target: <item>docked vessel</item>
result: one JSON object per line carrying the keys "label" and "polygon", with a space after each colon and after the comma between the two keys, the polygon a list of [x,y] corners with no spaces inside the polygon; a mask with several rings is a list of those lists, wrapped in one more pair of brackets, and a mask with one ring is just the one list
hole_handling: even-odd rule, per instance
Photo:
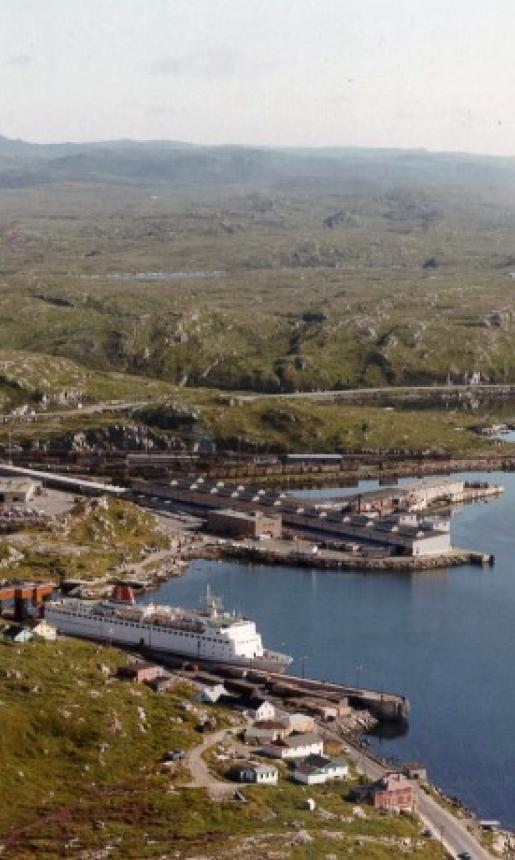
{"label": "docked vessel", "polygon": [[110,599],[94,601],[65,597],[45,602],[45,617],[60,633],[137,647],[171,657],[180,657],[186,660],[227,664],[266,671],[282,672],[291,664],[292,657],[265,649],[254,622],[240,615],[223,610],[219,600],[210,596],[208,592],[204,606],[196,610],[179,607],[135,604],[131,588],[116,586]]}

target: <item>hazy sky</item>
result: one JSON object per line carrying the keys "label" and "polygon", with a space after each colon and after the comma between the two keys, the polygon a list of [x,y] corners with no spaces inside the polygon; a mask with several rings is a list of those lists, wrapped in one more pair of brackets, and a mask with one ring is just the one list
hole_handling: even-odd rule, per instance
{"label": "hazy sky", "polygon": [[117,137],[178,139],[210,143],[233,142],[278,145],[348,145],[421,147],[515,155],[515,0],[239,0],[0,0],[0,134],[40,141],[107,139]]}

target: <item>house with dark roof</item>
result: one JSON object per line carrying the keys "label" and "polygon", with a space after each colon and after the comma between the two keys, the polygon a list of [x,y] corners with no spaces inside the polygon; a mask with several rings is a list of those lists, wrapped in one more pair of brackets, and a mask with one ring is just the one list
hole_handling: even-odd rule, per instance
{"label": "house with dark roof", "polygon": [[296,781],[309,785],[318,784],[323,784],[329,781],[346,779],[348,775],[348,764],[343,760],[334,760],[322,755],[312,754],[295,765],[293,777]]}
{"label": "house with dark roof", "polygon": [[230,778],[238,782],[245,783],[251,783],[263,785],[277,785],[278,779],[278,770],[274,765],[249,762],[241,762],[230,769],[229,774]]}
{"label": "house with dark roof", "polygon": [[250,714],[254,721],[273,720],[276,714],[276,710],[273,704],[264,698],[256,697],[252,697],[248,702],[247,710],[249,710]]}
{"label": "house with dark roof", "polygon": [[292,731],[288,722],[277,720],[264,720],[256,722],[253,726],[249,727],[245,730],[244,737],[245,743],[255,746],[265,743],[270,743],[287,736]]}

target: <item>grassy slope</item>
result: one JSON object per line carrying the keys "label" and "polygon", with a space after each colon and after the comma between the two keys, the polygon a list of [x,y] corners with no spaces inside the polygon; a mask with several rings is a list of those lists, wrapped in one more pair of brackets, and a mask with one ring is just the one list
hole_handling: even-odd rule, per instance
{"label": "grassy slope", "polygon": [[450,451],[474,451],[491,449],[490,443],[472,434],[465,428],[475,421],[456,412],[444,413],[434,410],[399,412],[391,412],[379,407],[356,407],[335,403],[320,403],[307,400],[288,401],[259,399],[251,403],[245,402],[231,406],[210,406],[201,411],[203,419],[215,437],[233,444],[238,438],[274,449],[321,452],[333,450],[390,449],[410,448],[420,450],[439,448]]}
{"label": "grassy slope", "polygon": [[[144,687],[118,681],[108,684],[100,666],[113,670],[127,659],[114,649],[62,639],[57,643],[16,645],[0,642],[0,696],[3,728],[0,737],[3,795],[10,800],[0,807],[0,845],[5,846],[2,856],[19,860],[62,857],[63,845],[68,844],[67,856],[86,858],[110,845],[112,858],[144,858],[170,856],[232,857],[240,840],[256,837],[256,843],[245,842],[245,857],[262,858],[264,848],[286,847],[286,856],[299,859],[322,857],[331,851],[345,857],[350,849],[355,860],[394,860],[398,855],[398,845],[388,845],[388,838],[415,836],[418,829],[409,818],[383,817],[368,811],[365,822],[352,818],[352,806],[343,801],[341,786],[303,789],[283,779],[278,789],[248,789],[249,804],[213,803],[199,790],[181,788],[185,775],[172,776],[162,772],[158,761],[167,748],[188,748],[201,740],[194,730],[196,719],[182,705],[189,697],[185,691],[156,695]],[[301,809],[306,792],[316,798],[320,807],[350,821],[324,820]],[[292,820],[309,830],[313,840],[306,846],[291,847]],[[443,857],[435,843],[428,843],[402,856],[431,860]]]}
{"label": "grassy slope", "polygon": [[163,381],[113,372],[93,371],[69,359],[29,351],[0,349],[0,402],[7,406],[30,402],[37,408],[38,401],[43,393],[50,399],[50,408],[56,403],[66,405],[65,395],[71,392],[75,395],[72,401],[79,400],[86,402],[119,399],[155,398],[165,395],[171,391],[172,387]]}
{"label": "grassy slope", "polygon": [[[515,296],[509,274],[515,237],[515,201],[511,190],[442,187],[366,188],[358,192],[336,182],[333,190],[282,187],[278,190],[225,187],[214,190],[130,188],[73,184],[46,189],[0,190],[4,219],[0,237],[0,346],[70,357],[91,368],[136,373],[189,385],[285,390],[427,381],[478,370],[495,381],[515,380],[514,328]],[[138,283],[109,277],[113,272],[178,271],[218,270],[226,274],[212,279],[179,278],[157,283]],[[344,219],[331,230],[323,225],[324,218],[340,210]]]}
{"label": "grassy slope", "polygon": [[93,579],[102,576],[126,562],[140,561],[142,554],[168,547],[168,539],[159,529],[154,518],[131,503],[114,500],[92,507],[90,502],[81,500],[65,518],[59,517],[49,523],[48,528],[28,529],[11,536],[5,536],[0,543],[0,559],[11,545],[23,554],[22,558],[2,569],[2,577],[11,580],[41,580],[69,578]]}
{"label": "grassy slope", "polygon": [[[199,387],[267,391],[382,385],[440,380],[479,370],[492,381],[515,381],[515,293],[508,273],[515,264],[515,196],[510,188],[456,185],[404,186],[387,181],[376,185],[284,183],[276,187],[133,187],[71,182],[46,188],[0,189],[4,220],[0,228],[0,410],[33,398],[44,389],[57,396],[64,388],[79,387],[88,399],[176,397],[180,385],[186,402],[207,403],[198,432],[213,433],[221,442],[240,437],[284,447],[323,449],[338,447],[437,447],[475,449],[479,442],[434,414],[401,413],[387,418],[378,411],[283,404],[222,411]],[[216,278],[178,278],[156,283],[111,278],[112,273],[204,271],[223,272]],[[86,418],[21,429],[22,437],[39,437],[114,420]],[[333,212],[344,213],[332,230],[324,225],[324,219]],[[456,427],[469,423],[457,416]]]}
{"label": "grassy slope", "polygon": [[[510,447],[478,436],[469,429],[482,421],[499,420],[485,408],[477,412],[455,410],[396,408],[392,411],[383,407],[350,405],[337,400],[322,402],[310,399],[257,398],[251,401],[242,400],[238,394],[231,395],[207,389],[175,389],[172,399],[159,399],[138,411],[131,420],[145,425],[164,440],[169,436],[189,442],[202,436],[213,438],[221,447],[242,448],[258,446],[262,450],[323,452],[345,450],[379,449],[384,450],[403,449],[419,451],[438,448],[453,453],[508,451]],[[0,425],[0,443],[8,442],[10,425],[13,443],[28,444],[38,439],[65,439],[78,432],[102,433],[110,426],[118,426],[124,420],[119,415],[107,413],[103,415],[71,415],[62,419],[41,419],[37,423]],[[508,403],[504,420],[514,418]]]}

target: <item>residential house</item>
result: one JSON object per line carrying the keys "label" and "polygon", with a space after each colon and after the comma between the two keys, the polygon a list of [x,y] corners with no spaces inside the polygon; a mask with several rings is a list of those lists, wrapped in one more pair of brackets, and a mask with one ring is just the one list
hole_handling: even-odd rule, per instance
{"label": "residential house", "polygon": [[273,704],[266,699],[257,697],[250,700],[247,710],[249,710],[250,714],[255,722],[266,720],[273,720],[276,714],[276,710]]}
{"label": "residential house", "polygon": [[312,733],[293,733],[288,736],[269,744],[264,745],[262,749],[263,753],[272,757],[283,759],[305,758],[310,755],[323,755],[323,742],[319,737]]}
{"label": "residential house", "polygon": [[408,779],[404,774],[397,772],[388,772],[382,778],[368,785],[357,787],[353,793],[356,799],[371,803],[375,808],[393,812],[408,811],[415,811],[417,806],[417,787],[415,782]]}
{"label": "residential house", "polygon": [[33,639],[33,632],[28,628],[17,626],[15,625],[8,628],[4,635],[11,640],[16,643],[25,643]]}
{"label": "residential house", "polygon": [[312,733],[315,728],[315,723],[314,718],[306,714],[299,713],[288,714],[288,720],[291,732],[306,733]]}
{"label": "residential house", "polygon": [[278,771],[276,767],[270,764],[259,764],[251,762],[242,762],[232,768],[229,773],[230,777],[238,782],[253,783],[263,785],[277,785],[278,779]]}
{"label": "residential house", "polygon": [[49,641],[56,641],[57,637],[57,631],[55,627],[47,622],[44,618],[33,628],[33,633],[35,637]]}
{"label": "residential house", "polygon": [[220,697],[228,695],[228,693],[223,683],[217,682],[204,682],[202,688],[198,694],[197,699],[200,703],[207,704],[215,704],[219,701]]}
{"label": "residential house", "polygon": [[348,766],[346,762],[342,760],[333,760],[321,755],[311,755],[296,764],[293,777],[297,781],[308,785],[319,784],[323,784],[331,780],[339,780],[347,778],[348,774]]}
{"label": "residential house", "polygon": [[245,743],[255,746],[273,742],[279,739],[286,737],[291,731],[288,723],[283,721],[275,720],[260,721],[245,730],[244,739]]}

